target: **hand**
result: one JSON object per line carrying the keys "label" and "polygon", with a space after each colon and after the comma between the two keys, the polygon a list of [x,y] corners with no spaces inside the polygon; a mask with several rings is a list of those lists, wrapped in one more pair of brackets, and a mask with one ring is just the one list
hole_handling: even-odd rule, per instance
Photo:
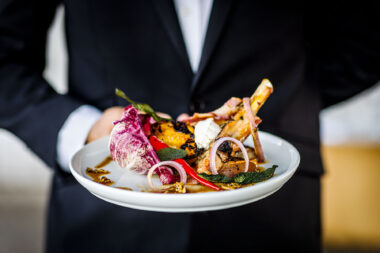
{"label": "hand", "polygon": [[114,106],[116,107],[111,107],[105,110],[99,120],[93,125],[88,134],[87,138],[86,143],[89,143],[102,137],[110,135],[111,132],[113,128],[113,122],[117,120],[120,120],[124,111],[124,107]]}

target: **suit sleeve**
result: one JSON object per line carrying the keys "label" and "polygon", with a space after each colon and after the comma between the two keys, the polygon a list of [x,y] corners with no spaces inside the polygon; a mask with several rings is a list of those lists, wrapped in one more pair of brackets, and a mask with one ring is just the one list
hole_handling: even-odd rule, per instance
{"label": "suit sleeve", "polygon": [[312,69],[311,73],[312,79],[318,84],[324,108],[342,101],[374,85],[380,78],[380,28],[378,20],[378,14],[380,10],[378,1],[365,1],[359,4],[348,1],[331,1],[328,6],[310,5],[305,18],[306,22],[305,29]]}
{"label": "suit sleeve", "polygon": [[0,128],[4,128],[10,131],[20,138],[50,167],[56,167],[56,145],[58,132],[68,115],[79,106],[81,102],[65,95],[60,95],[55,92],[42,76],[45,65],[45,48],[47,31],[54,16],[58,1],[50,0],[43,1],[35,0],[1,0],[0,5]]}

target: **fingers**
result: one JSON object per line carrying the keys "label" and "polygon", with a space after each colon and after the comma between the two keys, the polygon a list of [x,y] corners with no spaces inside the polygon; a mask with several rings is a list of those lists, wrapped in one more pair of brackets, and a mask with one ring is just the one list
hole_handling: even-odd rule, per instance
{"label": "fingers", "polygon": [[168,114],[160,112],[156,112],[156,114],[160,117],[168,119],[172,119],[172,117]]}
{"label": "fingers", "polygon": [[180,114],[177,118],[177,121],[182,121],[189,118],[190,117],[189,114],[185,113]]}
{"label": "fingers", "polygon": [[99,120],[93,125],[88,134],[87,138],[86,143],[89,143],[100,138],[107,136],[110,134],[113,128],[113,122],[120,119],[122,116],[124,109],[123,107],[111,107],[107,109],[103,112],[103,113]]}

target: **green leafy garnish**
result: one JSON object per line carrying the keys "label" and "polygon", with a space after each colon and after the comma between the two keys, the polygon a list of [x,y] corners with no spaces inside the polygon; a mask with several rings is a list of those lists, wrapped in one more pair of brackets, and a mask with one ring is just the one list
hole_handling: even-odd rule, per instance
{"label": "green leafy garnish", "polygon": [[234,182],[240,184],[245,184],[256,183],[264,181],[274,176],[274,172],[278,166],[277,165],[273,165],[272,167],[265,170],[261,172],[251,172],[241,173],[237,174],[234,178]]}
{"label": "green leafy garnish", "polygon": [[213,175],[209,175],[205,173],[200,173],[199,176],[200,177],[207,180],[211,182],[218,183],[231,183],[235,180],[231,177],[229,177],[221,174]]}
{"label": "green leafy garnish", "polygon": [[158,116],[151,106],[147,104],[141,103],[136,102],[132,100],[128,97],[126,95],[124,92],[116,88],[115,90],[115,94],[120,97],[128,101],[134,107],[138,110],[144,112],[148,115],[152,116],[157,122],[160,121],[169,121],[172,119],[164,118]]}
{"label": "green leafy garnish", "polygon": [[260,172],[243,172],[238,174],[233,177],[229,177],[221,174],[213,175],[209,175],[205,173],[202,173],[198,174],[200,177],[205,179],[211,182],[218,183],[233,183],[231,182],[237,183],[242,185],[261,182],[273,177],[275,171],[278,166],[279,165],[273,165],[272,167]]}
{"label": "green leafy garnish", "polygon": [[156,152],[158,156],[161,161],[170,161],[172,160],[184,158],[187,154],[188,153],[184,150],[167,147],[168,148],[163,148],[157,151]]}

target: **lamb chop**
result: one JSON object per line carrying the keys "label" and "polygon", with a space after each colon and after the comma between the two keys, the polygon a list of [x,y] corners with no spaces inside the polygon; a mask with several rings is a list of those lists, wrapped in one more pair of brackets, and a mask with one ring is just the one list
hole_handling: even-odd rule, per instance
{"label": "lamb chop", "polygon": [[[256,116],[258,111],[273,91],[273,87],[268,79],[263,79],[263,80],[254,93],[250,98],[244,98],[242,103],[240,102],[236,107],[236,112],[229,116],[231,120],[226,122],[215,140],[211,144],[208,150],[204,151],[197,159],[194,163],[198,173],[205,173],[210,174],[210,153],[213,143],[218,139],[222,137],[231,137],[242,142],[251,134],[253,138],[255,149],[255,154],[258,162],[264,162],[264,157],[258,134],[257,125],[262,121]],[[228,154],[223,150],[218,149],[215,165],[217,170],[222,168],[224,163],[222,159],[223,156],[232,156],[231,152]],[[229,144],[233,152],[237,152],[239,148],[233,144]]]}

